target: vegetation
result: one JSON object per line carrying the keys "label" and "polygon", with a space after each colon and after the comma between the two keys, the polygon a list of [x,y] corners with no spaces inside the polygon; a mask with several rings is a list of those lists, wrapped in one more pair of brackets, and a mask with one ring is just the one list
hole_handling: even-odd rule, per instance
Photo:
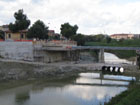
{"label": "vegetation", "polygon": [[0,32],[0,39],[4,39],[4,33],[1,29]]}
{"label": "vegetation", "polygon": [[82,46],[85,45],[85,39],[84,35],[80,34],[78,34],[74,36],[71,38],[75,41],[77,41],[77,44]]}
{"label": "vegetation", "polygon": [[113,39],[109,42],[111,43],[109,43],[108,44],[106,40],[98,41],[93,41],[95,42],[87,41],[89,42],[86,41],[85,45],[92,46],[116,46],[117,47],[118,46],[123,47],[127,46],[128,47],[140,47],[140,39],[133,39],[123,40],[123,39],[118,41]]}
{"label": "vegetation", "polygon": [[67,37],[65,38],[70,39],[72,36],[76,35],[78,28],[78,26],[76,25],[73,26],[68,23],[63,23],[65,24],[62,24],[60,29],[61,31],[62,36]]}
{"label": "vegetation", "polygon": [[0,87],[1,85],[0,90],[0,91],[4,91],[3,90],[17,87],[26,85],[34,82],[35,80],[34,81],[32,80],[24,81],[26,80],[14,80],[8,81],[4,80],[6,81],[0,81]]}
{"label": "vegetation", "polygon": [[37,20],[28,31],[27,36],[29,38],[43,39],[47,39],[48,37],[48,27],[44,25],[46,24],[42,23],[44,22],[40,20]]}
{"label": "vegetation", "polygon": [[53,36],[48,36],[48,39],[51,40],[60,40],[60,35],[57,35]]}
{"label": "vegetation", "polygon": [[79,45],[83,45],[81,46],[85,45],[85,35],[79,34],[77,34],[78,26],[76,25],[73,26],[68,23],[63,23],[65,24],[62,24],[60,29],[61,31],[62,36],[66,37],[67,39],[71,39],[75,41],[77,41],[78,46]]}
{"label": "vegetation", "polygon": [[127,50],[106,50],[106,52],[112,53],[119,57],[119,58],[128,59],[134,57],[136,57],[136,51],[131,50],[125,51]]}
{"label": "vegetation", "polygon": [[106,105],[139,105],[140,101],[140,85],[134,84],[136,85],[134,85],[130,87],[129,88],[129,89],[118,95],[112,98],[109,103],[105,104]]}
{"label": "vegetation", "polygon": [[13,32],[18,32],[20,30],[24,30],[28,28],[30,24],[30,19],[29,21],[27,17],[24,13],[23,15],[23,9],[19,9],[21,10],[18,10],[18,12],[16,12],[15,11],[14,16],[16,20],[14,24],[12,23],[9,24],[9,29]]}

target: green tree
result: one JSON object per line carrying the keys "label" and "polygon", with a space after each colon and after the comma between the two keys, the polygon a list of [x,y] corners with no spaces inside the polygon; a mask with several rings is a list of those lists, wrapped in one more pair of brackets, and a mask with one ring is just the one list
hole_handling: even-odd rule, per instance
{"label": "green tree", "polygon": [[100,42],[104,40],[105,38],[105,36],[103,34],[99,34],[94,36],[97,42]]}
{"label": "green tree", "polygon": [[73,36],[76,35],[78,28],[78,26],[76,25],[73,26],[68,23],[63,23],[65,24],[62,24],[60,29],[61,31],[62,36],[63,36],[69,39]]}
{"label": "green tree", "polygon": [[30,24],[30,20],[28,20],[27,16],[24,14],[22,13],[24,12],[23,9],[19,9],[21,10],[18,10],[18,12],[16,12],[15,11],[14,16],[16,20],[14,24],[12,23],[9,24],[9,29],[13,32],[18,32],[20,30],[24,30],[28,28]]}
{"label": "green tree", "polygon": [[74,36],[71,38],[75,41],[77,41],[77,44],[82,46],[85,45],[85,36],[81,34],[78,34]]}
{"label": "green tree", "polygon": [[32,28],[31,26],[27,33],[27,37],[30,38],[34,38],[43,39],[47,39],[48,37],[48,27],[42,22],[44,21],[38,20],[32,25]]}
{"label": "green tree", "polygon": [[0,39],[4,39],[4,33],[1,29],[0,32]]}
{"label": "green tree", "polygon": [[112,39],[108,36],[107,38],[106,36],[106,42],[109,43],[110,43]]}

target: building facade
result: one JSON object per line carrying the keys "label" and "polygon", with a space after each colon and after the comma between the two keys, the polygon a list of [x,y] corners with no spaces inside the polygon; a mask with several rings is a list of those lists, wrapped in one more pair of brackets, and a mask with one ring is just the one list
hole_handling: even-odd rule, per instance
{"label": "building facade", "polygon": [[27,30],[22,30],[15,33],[11,32],[9,29],[8,25],[2,25],[4,26],[0,26],[0,30],[4,32],[4,39],[6,40],[10,40],[8,39],[13,40],[26,40],[27,39],[26,34],[27,36]]}
{"label": "building facade", "polygon": [[140,34],[134,34],[134,38],[136,39],[140,39]]}
{"label": "building facade", "polygon": [[134,34],[114,34],[110,36],[112,39],[118,39],[116,40],[125,39],[133,39],[134,38]]}
{"label": "building facade", "polygon": [[6,30],[8,31],[5,31],[5,40],[10,40],[8,39],[17,40],[26,40],[27,39],[26,34],[27,34],[27,30],[22,30],[18,32],[14,33],[13,34],[10,30]]}
{"label": "building facade", "polygon": [[55,31],[53,30],[48,30],[48,36],[55,36]]}

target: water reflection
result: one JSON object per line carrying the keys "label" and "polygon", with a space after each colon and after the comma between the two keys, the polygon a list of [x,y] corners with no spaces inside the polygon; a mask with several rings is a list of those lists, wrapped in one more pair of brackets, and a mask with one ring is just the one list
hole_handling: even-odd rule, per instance
{"label": "water reflection", "polygon": [[29,92],[23,92],[21,93],[17,93],[15,99],[15,100],[17,104],[18,105],[25,105],[26,102],[30,99],[30,95]]}
{"label": "water reflection", "polygon": [[135,61],[129,61],[125,59],[121,59],[119,58],[114,54],[105,52],[105,62],[110,63],[120,64],[121,63],[133,64],[137,64],[136,63]]}
{"label": "water reflection", "polygon": [[117,94],[118,94],[127,89],[127,84],[128,86],[130,79],[131,81],[131,77],[121,76],[105,75],[101,73],[81,73],[76,76],[70,78],[58,80],[46,81],[41,81],[34,84],[28,86],[24,86],[12,89],[7,90],[0,92],[0,105],[98,105],[105,102],[109,101],[109,99]]}

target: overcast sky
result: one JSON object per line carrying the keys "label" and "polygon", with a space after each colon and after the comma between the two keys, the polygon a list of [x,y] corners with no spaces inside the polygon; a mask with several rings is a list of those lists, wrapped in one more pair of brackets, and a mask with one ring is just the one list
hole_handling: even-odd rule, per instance
{"label": "overcast sky", "polygon": [[48,27],[49,25],[49,29],[53,29],[57,32],[60,32],[60,27],[62,23],[68,22],[73,25],[77,24],[79,27],[78,33],[89,34],[97,34],[101,33],[106,34],[121,33],[140,33],[140,0],[0,0],[0,25],[7,24],[8,24],[15,21],[13,16],[14,12],[18,11],[19,9],[23,9],[28,18],[30,19],[32,24],[37,20],[39,19],[43,21]]}

